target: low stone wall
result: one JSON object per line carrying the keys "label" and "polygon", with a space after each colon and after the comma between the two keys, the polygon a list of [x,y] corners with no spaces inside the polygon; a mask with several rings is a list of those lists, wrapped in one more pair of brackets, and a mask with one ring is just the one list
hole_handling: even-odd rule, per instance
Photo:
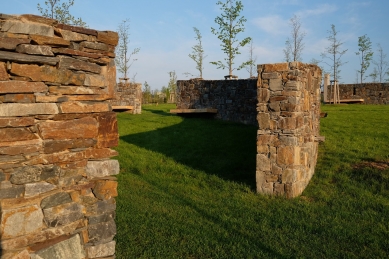
{"label": "low stone wall", "polygon": [[339,84],[339,91],[340,99],[364,99],[363,103],[368,104],[389,104],[389,83],[366,83],[362,84]]}
{"label": "low stone wall", "polygon": [[142,94],[142,85],[139,83],[129,83],[119,82],[116,87],[115,95],[114,99],[110,101],[111,105],[114,106],[133,106],[133,110],[131,112],[134,114],[141,114]]}
{"label": "low stone wall", "polygon": [[177,80],[177,109],[192,109],[211,108],[219,110],[215,117],[220,119],[250,124],[257,125],[256,117],[257,113],[256,109],[257,79],[221,80],[208,80],[195,79],[191,80]]}
{"label": "low stone wall", "polygon": [[117,121],[108,100],[113,98],[116,78],[116,68],[114,62],[114,50],[119,38],[116,32],[101,31],[59,24],[56,20],[30,15],[13,16],[0,14],[0,160],[1,258],[48,258],[52,259],[79,258],[114,258],[116,226],[114,221],[117,191],[117,182],[114,176],[119,173],[119,162],[109,158],[117,155],[116,151],[110,149],[118,144]]}
{"label": "low stone wall", "polygon": [[217,109],[217,118],[249,124],[258,125],[257,150],[257,169],[256,173],[257,191],[261,193],[294,197],[302,193],[314,173],[318,151],[319,130],[320,110],[320,93],[321,71],[318,66],[296,62],[286,63],[258,65],[258,78],[241,80],[195,80],[177,81],[178,90],[177,109],[199,109],[210,108]]}
{"label": "low stone wall", "polygon": [[259,127],[257,141],[257,166],[256,179],[258,192],[268,194],[285,196],[289,198],[297,196],[302,193],[314,173],[318,152],[318,141],[320,137],[319,129],[320,121],[320,93],[321,71],[319,67],[315,65],[304,64],[299,62],[258,65],[258,114],[257,118]]}

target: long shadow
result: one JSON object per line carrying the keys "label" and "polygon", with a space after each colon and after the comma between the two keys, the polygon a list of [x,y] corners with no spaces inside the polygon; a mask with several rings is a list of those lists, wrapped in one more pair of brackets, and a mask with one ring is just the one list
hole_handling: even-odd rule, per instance
{"label": "long shadow", "polygon": [[[122,140],[146,149],[161,153],[172,158],[176,161],[191,167],[219,177],[223,179],[243,183],[253,189],[255,188],[256,148],[256,141],[257,127],[253,126],[208,119],[209,118],[185,118],[182,123],[167,127],[157,129],[157,130],[123,136],[120,137]],[[168,116],[160,110],[161,116]]]}

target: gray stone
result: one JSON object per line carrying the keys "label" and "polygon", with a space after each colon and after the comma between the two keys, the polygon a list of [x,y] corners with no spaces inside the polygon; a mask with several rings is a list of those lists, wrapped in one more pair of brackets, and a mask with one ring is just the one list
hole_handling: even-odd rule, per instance
{"label": "gray stone", "polygon": [[111,241],[116,234],[116,225],[114,220],[111,220],[111,221],[99,223],[98,224],[90,225],[88,227],[89,241],[95,244],[102,243],[106,241]]}
{"label": "gray stone", "polygon": [[8,20],[3,23],[1,30],[3,32],[7,32],[21,34],[30,34],[47,36],[52,37],[54,36],[54,30],[52,26],[44,25],[45,24],[31,23],[24,23],[19,21],[13,20]]}
{"label": "gray stone", "polygon": [[107,177],[105,176],[115,175],[119,174],[120,169],[119,162],[116,160],[105,160],[103,161],[88,161],[87,168],[86,166],[87,176],[88,178]]}
{"label": "gray stone", "polygon": [[46,182],[40,182],[38,183],[30,183],[25,185],[25,198],[30,197],[38,195],[52,190],[56,188],[56,185],[51,184]]}
{"label": "gray stone", "polygon": [[54,227],[66,225],[72,222],[74,222],[84,217],[83,210],[83,206],[77,203],[71,202],[72,203],[68,203],[49,208],[43,210],[46,224],[50,227]]}
{"label": "gray stone", "polygon": [[73,58],[65,56],[60,56],[59,69],[63,69],[80,70],[93,73],[100,74],[101,72],[101,68],[99,65],[83,61]]}
{"label": "gray stone", "polygon": [[79,235],[76,235],[66,240],[49,247],[36,252],[36,253],[31,255],[31,259],[81,259],[85,258],[85,252],[81,244],[81,239]]}
{"label": "gray stone", "polygon": [[7,210],[2,210],[1,227],[2,239],[6,239],[15,237],[25,235],[36,232],[44,227],[43,222],[43,217],[42,210],[38,206],[34,205],[15,209]]}
{"label": "gray stone", "polygon": [[81,42],[80,45],[81,48],[87,48],[96,50],[109,51],[110,49],[108,45],[103,43],[90,42],[84,41],[85,42]]}
{"label": "gray stone", "polygon": [[0,104],[0,117],[4,117],[25,116],[33,115],[52,114],[57,114],[59,113],[58,106],[54,103],[7,103],[5,104]]}
{"label": "gray stone", "polygon": [[1,169],[0,170],[0,181],[4,181],[6,179],[5,175]]}
{"label": "gray stone", "polygon": [[21,44],[16,47],[16,51],[19,53],[22,53],[36,55],[50,56],[54,56],[50,46],[31,45],[29,44]]}
{"label": "gray stone", "polygon": [[72,200],[69,194],[70,193],[60,192],[62,193],[57,193],[52,195],[45,198],[41,201],[41,208],[44,209],[45,209],[68,203],[72,202]]}
{"label": "gray stone", "polygon": [[280,78],[278,79],[270,79],[269,82],[269,87],[271,91],[279,91],[283,90],[282,79]]}
{"label": "gray stone", "polygon": [[115,217],[115,211],[111,211],[111,212],[96,216],[92,216],[88,218],[88,222],[90,225],[99,223],[104,222],[106,222],[114,219]]}
{"label": "gray stone", "polygon": [[48,180],[57,179],[60,173],[60,168],[57,166],[24,166],[26,167],[22,167],[15,170],[10,179],[11,183],[16,184],[23,184],[43,181]]}
{"label": "gray stone", "polygon": [[14,52],[0,51],[0,60],[5,61],[18,62],[25,63],[42,64],[46,64],[55,66],[59,61],[60,60],[56,57],[51,57],[39,56],[24,54]]}
{"label": "gray stone", "polygon": [[88,258],[98,258],[105,257],[109,256],[114,255],[115,251],[115,247],[116,243],[115,241],[111,241],[111,242],[94,246],[86,247]]}
{"label": "gray stone", "polygon": [[23,185],[19,185],[13,186],[12,185],[8,188],[2,188],[5,187],[2,183],[2,187],[0,190],[0,199],[7,199],[14,198],[18,198],[22,197],[25,189]]}
{"label": "gray stone", "polygon": [[257,163],[256,161],[257,166],[257,170],[262,171],[270,171],[271,169],[271,165],[269,157],[265,155],[261,154],[257,154]]}

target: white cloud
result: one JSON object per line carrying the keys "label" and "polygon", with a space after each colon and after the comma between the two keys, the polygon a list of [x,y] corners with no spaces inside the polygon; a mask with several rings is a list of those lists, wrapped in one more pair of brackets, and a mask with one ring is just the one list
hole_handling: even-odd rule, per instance
{"label": "white cloud", "polygon": [[338,9],[336,5],[324,4],[322,4],[313,9],[308,9],[297,12],[296,15],[302,17],[314,16],[326,14],[332,13]]}
{"label": "white cloud", "polygon": [[270,15],[272,16],[261,17],[254,19],[253,22],[257,27],[266,32],[273,35],[276,35],[288,33],[288,28],[289,30],[288,23],[289,19],[284,19],[281,17],[277,15]]}

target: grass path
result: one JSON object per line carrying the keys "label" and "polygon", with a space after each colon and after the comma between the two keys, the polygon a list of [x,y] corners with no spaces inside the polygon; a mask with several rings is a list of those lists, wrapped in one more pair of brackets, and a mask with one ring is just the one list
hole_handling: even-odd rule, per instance
{"label": "grass path", "polygon": [[121,172],[119,176],[119,196],[117,200],[117,258],[385,258],[389,252],[389,120],[389,106],[348,105],[336,106],[323,106],[322,110],[328,112],[328,117],[321,121],[321,134],[326,136],[326,142],[321,144],[318,166],[310,184],[301,197],[289,200],[283,198],[262,196],[255,193],[255,179],[256,127],[201,118],[186,119],[169,114],[172,105],[145,106],[141,115],[132,115],[123,113],[118,115],[120,142],[118,147]]}

